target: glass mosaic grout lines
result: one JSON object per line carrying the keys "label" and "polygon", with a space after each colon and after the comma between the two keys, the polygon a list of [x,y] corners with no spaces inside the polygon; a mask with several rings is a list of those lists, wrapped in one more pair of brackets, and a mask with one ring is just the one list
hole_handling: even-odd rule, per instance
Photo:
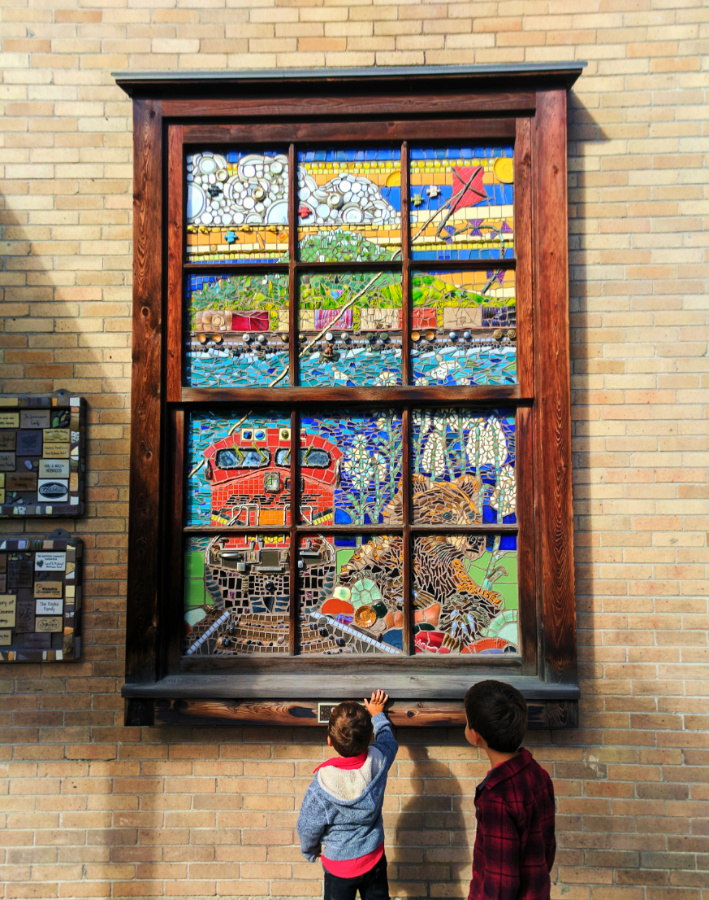
{"label": "glass mosaic grout lines", "polygon": [[[295,173],[290,171],[286,149],[201,151],[187,158],[187,261],[215,264],[215,271],[185,274],[184,385],[217,388],[288,385],[289,353],[298,352],[299,385],[315,388],[402,385],[402,340],[409,341],[412,385],[516,385],[516,273],[494,263],[514,256],[512,147],[409,148],[411,334],[402,332],[402,274],[377,269],[377,262],[401,258],[401,154],[398,146],[365,148],[298,148]],[[185,653],[191,656],[288,655],[292,597],[298,603],[296,652],[303,655],[404,654],[403,541],[401,534],[358,534],[357,526],[403,527],[402,466],[410,465],[412,521],[418,525],[515,525],[516,517],[514,410],[411,410],[410,460],[404,460],[401,410],[382,409],[300,413],[299,509],[291,511],[291,422],[288,413],[244,410],[199,411],[188,415],[186,525],[269,527],[269,532],[185,535]],[[417,534],[412,540],[412,650],[417,654],[493,654],[517,652],[516,536],[508,534],[444,534]],[[372,269],[302,272],[290,285],[288,273],[218,272],[218,262],[287,263],[290,230],[301,262],[369,263]],[[487,268],[467,271],[435,268],[436,260],[487,260]],[[319,527],[291,546],[291,522]],[[294,221],[287,221],[288,178],[296,183]],[[298,347],[289,346],[289,315],[296,315]],[[332,525],[350,527],[349,534],[327,532]]]}

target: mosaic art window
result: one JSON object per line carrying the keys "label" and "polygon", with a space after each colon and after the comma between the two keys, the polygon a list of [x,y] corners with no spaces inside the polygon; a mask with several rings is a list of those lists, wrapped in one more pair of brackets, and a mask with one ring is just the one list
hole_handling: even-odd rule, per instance
{"label": "mosaic art window", "polygon": [[469,388],[518,386],[513,142],[469,142],[452,145],[366,144],[262,146],[213,145],[187,149],[184,155],[184,260],[180,283],[179,399],[187,403],[179,419],[185,471],[179,490],[183,509],[181,593],[185,619],[180,654],[191,660],[329,656],[515,659],[520,657],[517,490],[517,408],[464,393]]}
{"label": "mosaic art window", "polygon": [[[318,724],[335,703],[384,684],[392,697],[391,720],[398,725],[461,725],[461,699],[468,685],[491,676],[515,685],[528,697],[530,727],[561,728],[578,723],[574,585],[568,276],[567,95],[584,64],[556,62],[548,64],[262,72],[118,73],[116,81],[133,99],[134,232],[131,428],[125,683],[126,724]],[[41,455],[23,457],[9,436],[4,444],[6,503],[29,502],[17,487],[32,460],[55,455],[50,434]],[[5,430],[21,439],[25,425],[6,409]],[[12,632],[13,648],[27,650],[29,638]],[[38,470],[60,480],[61,464]],[[12,596],[3,610],[12,619]]]}

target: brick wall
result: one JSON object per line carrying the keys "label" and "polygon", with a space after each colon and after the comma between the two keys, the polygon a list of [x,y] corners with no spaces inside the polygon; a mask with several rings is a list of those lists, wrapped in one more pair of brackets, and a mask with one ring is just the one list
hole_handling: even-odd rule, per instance
{"label": "brick wall", "polygon": [[[578,617],[583,699],[580,731],[537,735],[530,742],[557,782],[559,854],[554,897],[570,900],[693,900],[709,897],[709,714],[707,668],[707,370],[705,183],[708,8],[702,0],[501,0],[435,3],[399,0],[2,0],[0,156],[3,391],[49,391],[63,386],[90,398],[89,515],[75,524],[86,545],[85,659],[76,665],[7,666],[0,673],[0,726],[0,898],[319,896],[319,870],[301,861],[293,842],[299,799],[323,750],[321,733],[248,728],[214,732],[121,727],[128,462],[131,264],[131,106],[108,74],[115,69],[146,69],[531,62],[578,58],[590,61],[570,101],[570,210],[575,496]],[[472,789],[486,768],[457,733],[407,731],[387,795],[388,845],[397,896],[463,897],[473,837]]]}

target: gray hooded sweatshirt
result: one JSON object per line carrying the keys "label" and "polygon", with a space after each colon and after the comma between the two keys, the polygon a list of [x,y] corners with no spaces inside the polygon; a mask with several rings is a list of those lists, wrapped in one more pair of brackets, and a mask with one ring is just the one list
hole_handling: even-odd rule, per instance
{"label": "gray hooded sweatshirt", "polygon": [[320,769],[305,794],[297,825],[303,856],[313,863],[320,854],[323,841],[322,854],[333,861],[352,860],[373,852],[384,840],[382,808],[388,773],[399,747],[385,713],[373,716],[374,742],[370,745],[364,765],[358,769],[346,770],[330,766]]}

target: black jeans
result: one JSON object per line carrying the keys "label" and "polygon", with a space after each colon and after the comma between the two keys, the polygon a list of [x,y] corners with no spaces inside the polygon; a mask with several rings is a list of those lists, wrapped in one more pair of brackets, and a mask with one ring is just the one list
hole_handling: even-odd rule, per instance
{"label": "black jeans", "polygon": [[387,862],[385,854],[381,859],[372,870],[360,876],[352,878],[342,878],[325,871],[324,876],[324,900],[355,900],[358,890],[362,900],[389,900],[389,894],[387,874]]}

